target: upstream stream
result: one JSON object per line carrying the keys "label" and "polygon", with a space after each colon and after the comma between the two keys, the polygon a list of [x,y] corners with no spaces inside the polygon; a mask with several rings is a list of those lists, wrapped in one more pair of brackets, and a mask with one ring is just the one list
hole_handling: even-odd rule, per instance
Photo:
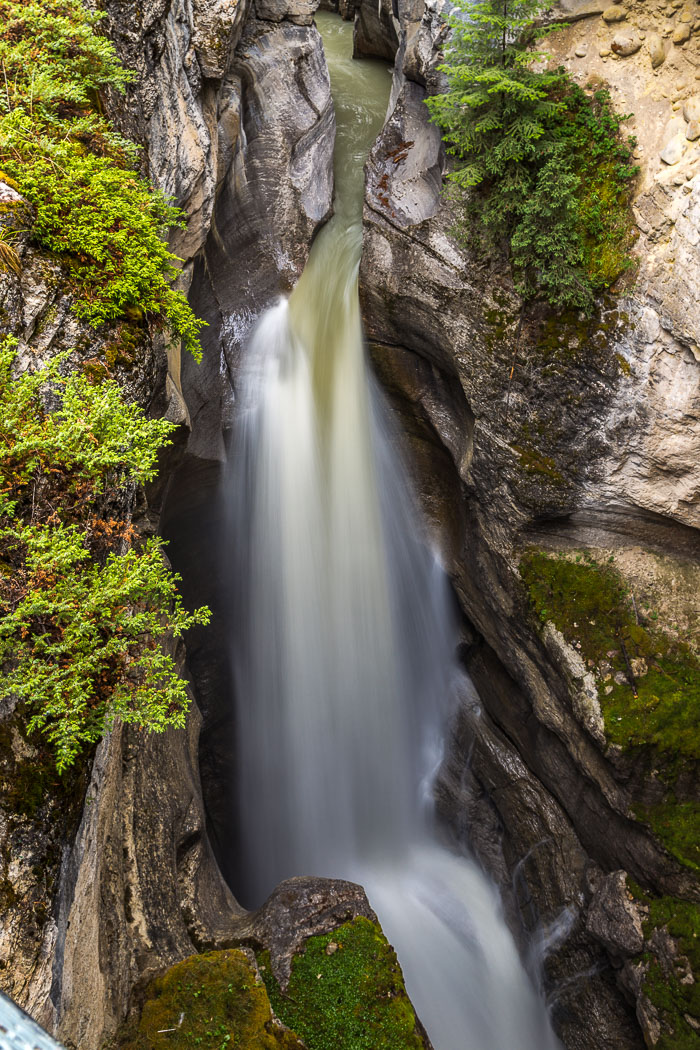
{"label": "upstream stream", "polygon": [[317,236],[305,271],[291,297],[277,302],[263,315],[247,348],[229,493],[231,541],[235,562],[234,680],[238,704],[238,817],[243,865],[236,890],[244,905],[256,908],[281,879],[302,874],[347,878],[362,884],[400,960],[410,995],[436,1050],[551,1050],[557,1047],[545,1006],[526,972],[503,917],[497,892],[471,857],[455,854],[441,844],[432,816],[431,781],[440,759],[440,743],[458,676],[453,657],[457,637],[443,571],[424,544],[393,428],[366,364],[357,294],[364,161],[385,117],[391,78],[385,62],[351,60],[352,25],[331,14],[316,14],[330,68],[337,122],[335,216]]}

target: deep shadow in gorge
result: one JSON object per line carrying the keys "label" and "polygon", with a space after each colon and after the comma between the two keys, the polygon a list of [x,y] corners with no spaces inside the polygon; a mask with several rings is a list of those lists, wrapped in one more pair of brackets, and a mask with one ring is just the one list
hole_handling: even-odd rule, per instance
{"label": "deep shadow in gorge", "polygon": [[225,527],[221,485],[224,465],[218,460],[202,460],[186,452],[170,479],[163,503],[161,531],[168,544],[167,552],[175,570],[182,578],[180,589],[187,608],[206,604],[213,611],[210,626],[192,628],[186,639],[187,667],[195,700],[202,716],[202,726],[199,741],[199,763],[208,832],[217,861],[226,881],[235,892],[235,860],[237,853],[231,815],[235,787],[233,782],[235,734],[232,675],[228,656],[231,633],[236,627],[231,621],[228,577],[226,571]]}

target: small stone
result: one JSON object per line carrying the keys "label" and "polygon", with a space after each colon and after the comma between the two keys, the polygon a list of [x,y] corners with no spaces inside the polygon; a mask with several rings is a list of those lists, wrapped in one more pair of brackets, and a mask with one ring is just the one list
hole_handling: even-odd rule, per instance
{"label": "small stone", "polygon": [[621,57],[627,57],[637,52],[641,46],[641,41],[634,31],[628,30],[617,33],[613,39],[611,46],[612,52]]}
{"label": "small stone", "polygon": [[677,46],[683,44],[689,40],[691,33],[690,25],[686,23],[680,23],[675,29],[672,36],[673,43]]}
{"label": "small stone", "polygon": [[685,100],[683,107],[683,115],[685,120],[689,122],[698,121],[700,120],[700,95],[695,95]]}
{"label": "small stone", "polygon": [[660,154],[660,158],[662,162],[670,166],[677,164],[682,158],[685,152],[686,146],[679,134],[667,142]]}
{"label": "small stone", "polygon": [[599,55],[601,58],[605,58],[610,55],[610,51],[609,48],[603,48],[599,50]]}
{"label": "small stone", "polygon": [[614,687],[611,685],[607,685],[604,690],[604,691],[606,695],[610,695],[613,691]]}
{"label": "small stone", "polygon": [[686,3],[679,15],[679,19],[681,23],[689,23],[693,22],[694,18],[694,13],[691,4]]}
{"label": "small stone", "polygon": [[608,23],[616,23],[625,20],[627,16],[623,6],[615,4],[606,9],[602,14],[603,20]]}
{"label": "small stone", "polygon": [[586,57],[588,50],[586,43],[581,43],[576,47],[575,52],[575,56],[581,58]]}
{"label": "small stone", "polygon": [[326,947],[325,951],[328,956],[333,955],[338,949],[339,945],[335,942],[331,941]]}
{"label": "small stone", "polygon": [[686,132],[686,139],[689,141],[696,141],[700,136],[700,121],[694,120],[687,125]]}

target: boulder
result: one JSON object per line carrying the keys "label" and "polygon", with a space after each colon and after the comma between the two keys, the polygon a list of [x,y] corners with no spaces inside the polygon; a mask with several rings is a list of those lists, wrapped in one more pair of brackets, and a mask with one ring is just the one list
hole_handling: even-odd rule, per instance
{"label": "boulder", "polygon": [[700,121],[700,95],[695,95],[684,101],[683,108],[683,118],[689,122]]}
{"label": "boulder", "polygon": [[662,38],[656,33],[651,33],[647,40],[647,47],[650,57],[652,67],[655,69],[661,66],[665,60],[666,54]]}
{"label": "boulder", "polygon": [[608,23],[617,23],[625,20],[627,16],[624,7],[618,4],[614,4],[604,10],[602,14],[602,19]]}
{"label": "boulder", "polygon": [[689,40],[691,33],[691,26],[687,23],[680,23],[673,32],[672,40],[675,45],[681,45]]}
{"label": "boulder", "polygon": [[635,53],[640,49],[642,41],[633,30],[624,30],[617,33],[613,39],[611,46],[611,50],[620,57],[626,57]]}
{"label": "boulder", "polygon": [[667,165],[672,166],[678,163],[682,158],[686,149],[685,143],[680,135],[676,135],[667,142],[660,153],[660,160]]}

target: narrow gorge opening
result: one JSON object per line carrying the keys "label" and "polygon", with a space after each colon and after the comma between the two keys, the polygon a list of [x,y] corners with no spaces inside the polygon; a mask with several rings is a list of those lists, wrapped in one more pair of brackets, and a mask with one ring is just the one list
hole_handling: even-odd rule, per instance
{"label": "narrow gorge opening", "polygon": [[[426,544],[399,448],[400,438],[366,362],[356,286],[362,243],[363,165],[386,114],[391,72],[384,62],[351,59],[352,25],[327,12],[316,15],[330,69],[337,124],[334,214],[314,242],[308,264],[292,295],[267,308],[246,347],[238,381],[228,469],[187,456],[175,480],[177,514],[170,530],[167,504],[164,527],[189,600],[213,604],[219,627],[189,642],[189,663],[205,718],[201,749],[210,825],[222,868],[241,904],[256,909],[282,879],[305,874],[349,879],[363,885],[401,962],[410,995],[437,1050],[451,1050],[465,1041],[476,1050],[509,1045],[557,1047],[544,1004],[537,995],[504,920],[498,894],[474,860],[443,845],[434,815],[433,793],[452,692],[474,692],[456,666],[457,631],[444,573]],[[177,494],[183,483],[199,493],[198,504]],[[197,548],[197,562],[185,568],[188,550]],[[505,988],[510,1007],[501,1008]]]}

